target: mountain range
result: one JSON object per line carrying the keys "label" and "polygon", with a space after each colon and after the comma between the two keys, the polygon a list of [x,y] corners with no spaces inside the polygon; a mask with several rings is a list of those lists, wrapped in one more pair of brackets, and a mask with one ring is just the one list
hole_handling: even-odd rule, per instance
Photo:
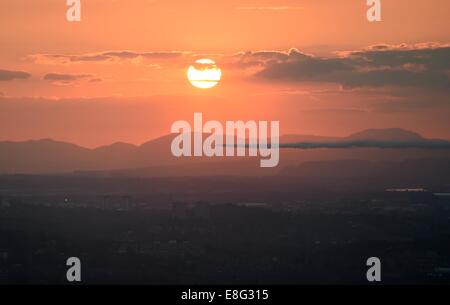
{"label": "mountain range", "polygon": [[172,156],[170,149],[172,140],[175,135],[168,135],[146,142],[139,146],[120,142],[109,145],[91,149],[69,143],[46,139],[18,142],[6,141],[0,142],[0,174],[47,174],[54,173],[115,174],[119,175],[170,176],[211,175],[212,173],[220,175],[271,175],[279,172],[281,168],[288,166],[295,166],[305,162],[318,161],[347,160],[383,160],[394,161],[418,158],[445,158],[449,156],[450,148],[450,141],[445,140],[427,139],[417,133],[397,128],[391,129],[368,129],[351,135],[347,137],[328,137],[308,135],[287,135],[280,137],[280,166],[273,169],[260,169],[259,164],[259,158],[242,157],[238,158],[216,157],[217,158],[195,157],[176,158]]}

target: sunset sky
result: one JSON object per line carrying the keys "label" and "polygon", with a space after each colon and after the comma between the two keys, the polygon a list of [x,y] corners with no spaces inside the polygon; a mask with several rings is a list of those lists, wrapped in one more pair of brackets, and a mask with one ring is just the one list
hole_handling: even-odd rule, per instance
{"label": "sunset sky", "polygon": [[[70,23],[66,19],[66,0],[1,0],[0,6],[0,140],[21,140],[50,138],[92,147],[120,141],[138,144],[169,133],[172,122],[176,120],[192,121],[194,112],[202,112],[205,120],[279,120],[282,134],[306,134],[342,136],[368,128],[400,127],[418,132],[428,137],[450,139],[450,2],[446,0],[382,0],[382,22],[367,22],[365,0],[82,0],[82,21]],[[186,80],[186,69],[198,58],[212,58],[223,71],[222,81],[217,87],[206,90],[195,88]]]}

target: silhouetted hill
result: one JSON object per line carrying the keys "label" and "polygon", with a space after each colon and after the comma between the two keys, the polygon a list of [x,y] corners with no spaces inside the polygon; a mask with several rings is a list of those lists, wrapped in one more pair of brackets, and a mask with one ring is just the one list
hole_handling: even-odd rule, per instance
{"label": "silhouetted hill", "polygon": [[170,175],[180,176],[199,175],[258,175],[277,174],[281,168],[298,165],[305,162],[343,160],[349,159],[398,161],[406,159],[443,158],[449,155],[450,149],[450,142],[442,140],[432,140],[424,138],[416,133],[401,129],[369,129],[358,133],[353,134],[348,137],[327,137],[307,135],[288,135],[280,137],[281,147],[280,165],[272,169],[260,169],[259,164],[260,158],[231,158],[225,157],[215,158],[199,157],[177,158],[172,155],[170,150],[172,139],[177,135],[167,135],[144,143],[138,146],[125,143],[117,143],[92,149],[81,147],[73,144],[46,139],[20,142],[5,141],[0,143],[0,173],[21,173],[36,174],[74,172],[92,172],[106,171],[114,174],[151,176]]}
{"label": "silhouetted hill", "polygon": [[346,137],[331,137],[308,135],[287,135],[280,137],[280,143],[297,143],[302,142],[317,143],[321,143],[349,141],[399,141],[403,142],[414,141],[419,141],[428,140],[423,137],[417,133],[403,129],[399,128],[391,128],[387,129],[367,129],[350,135]]}
{"label": "silhouetted hill", "polygon": [[402,129],[398,128],[392,128],[390,129],[367,129],[363,131],[353,134],[346,138],[348,140],[353,140],[376,141],[399,141],[403,142],[412,141],[422,141],[426,139],[417,133]]}
{"label": "silhouetted hill", "polygon": [[280,147],[285,148],[310,149],[325,148],[337,148],[341,149],[346,148],[399,148],[437,149],[450,149],[450,141],[435,139],[428,139],[423,137],[417,133],[398,128],[391,128],[389,129],[368,129],[351,135],[347,137],[339,137],[329,138],[308,136],[304,137],[299,136],[295,137],[291,136],[288,140],[282,138]]}
{"label": "silhouetted hill", "polygon": [[22,173],[47,172],[55,172],[71,170],[78,168],[86,168],[86,162],[91,154],[92,150],[68,143],[55,141],[48,139],[43,139],[39,140],[33,140],[22,142],[0,142],[0,172]]}
{"label": "silhouetted hill", "polygon": [[138,146],[126,143],[118,142],[113,144],[99,147],[93,150],[91,155],[88,158],[87,163],[92,164],[90,169],[99,168],[113,168],[125,166],[130,162],[132,156],[135,152]]}
{"label": "silhouetted hill", "polygon": [[111,154],[109,153],[125,154],[133,152],[138,146],[131,144],[119,142],[116,142],[116,143],[109,145],[99,147],[93,150],[97,153],[100,154]]}

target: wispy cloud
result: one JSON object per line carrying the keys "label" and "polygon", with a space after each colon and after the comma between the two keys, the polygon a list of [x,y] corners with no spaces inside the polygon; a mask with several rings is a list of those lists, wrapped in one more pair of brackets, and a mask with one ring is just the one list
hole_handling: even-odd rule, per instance
{"label": "wispy cloud", "polygon": [[4,70],[0,69],[0,81],[10,81],[16,79],[27,79],[31,77],[31,74],[30,74],[26,72],[20,71]]}
{"label": "wispy cloud", "polygon": [[53,73],[49,73],[44,76],[44,80],[48,80],[55,81],[53,80],[62,81],[72,81],[85,78],[91,77],[93,75],[85,74],[65,74]]}
{"label": "wispy cloud", "polygon": [[269,11],[278,11],[295,10],[299,10],[303,9],[302,7],[294,6],[239,6],[235,8],[238,10],[250,10]]}
{"label": "wispy cloud", "polygon": [[56,85],[67,85],[80,81],[86,80],[89,82],[98,82],[102,80],[99,78],[95,78],[93,75],[89,74],[77,74],[55,73],[47,73],[43,78],[44,80],[49,81]]}
{"label": "wispy cloud", "polygon": [[152,60],[167,60],[177,58],[183,56],[186,52],[171,51],[163,52],[139,52],[124,50],[117,51],[106,51],[97,53],[81,54],[35,54],[28,56],[37,63],[46,64],[59,64],[82,63],[112,63],[126,61],[131,61],[139,59]]}

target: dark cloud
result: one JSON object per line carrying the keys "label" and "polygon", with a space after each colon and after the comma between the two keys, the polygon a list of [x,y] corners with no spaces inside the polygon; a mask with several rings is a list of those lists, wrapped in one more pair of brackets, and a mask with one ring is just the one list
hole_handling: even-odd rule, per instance
{"label": "dark cloud", "polygon": [[45,75],[43,79],[45,80],[54,81],[66,81],[70,82],[73,81],[87,78],[92,77],[92,75],[86,74],[67,74],[53,73],[49,73]]}
{"label": "dark cloud", "polygon": [[377,45],[361,50],[338,53],[336,57],[326,58],[302,53],[295,49],[283,54],[273,53],[266,53],[263,59],[255,53],[244,54],[238,63],[245,67],[249,62],[264,67],[255,75],[259,78],[280,81],[328,82],[338,83],[347,88],[394,86],[402,86],[450,89],[450,45],[431,44],[403,45],[394,46],[390,45]]}
{"label": "dark cloud", "polygon": [[348,56],[354,60],[358,60],[365,63],[369,66],[378,66],[401,67],[414,71],[414,70],[433,69],[443,70],[450,69],[450,45],[446,44],[426,43],[425,44],[407,45],[408,44],[394,45],[388,45],[384,44],[371,46],[362,50],[356,51],[344,52],[340,53],[344,56]]}
{"label": "dark cloud", "polygon": [[309,56],[301,52],[296,49],[292,49],[287,52],[275,51],[258,51],[240,52],[234,55],[229,58],[225,58],[224,63],[225,61],[227,67],[242,68],[246,68],[256,66],[264,67],[280,63],[287,62],[295,58],[299,59],[304,58]]}
{"label": "dark cloud", "polygon": [[287,62],[277,63],[268,66],[262,71],[258,73],[258,76],[265,78],[284,80],[307,81],[318,81],[333,82],[339,79],[343,74],[347,74],[353,71],[353,68],[347,60],[335,59],[318,58],[310,56],[311,57],[306,57],[300,60],[291,60]]}
{"label": "dark cloud", "polygon": [[0,69],[0,81],[10,81],[16,79],[27,79],[31,77],[31,74],[27,73],[28,72],[18,71],[4,70]]}

